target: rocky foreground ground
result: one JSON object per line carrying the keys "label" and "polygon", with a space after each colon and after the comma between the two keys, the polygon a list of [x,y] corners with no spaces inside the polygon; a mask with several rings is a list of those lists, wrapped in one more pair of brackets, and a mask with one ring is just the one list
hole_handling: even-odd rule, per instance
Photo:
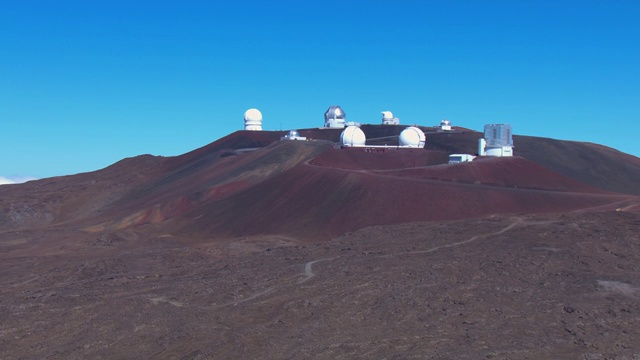
{"label": "rocky foreground ground", "polygon": [[96,234],[61,228],[46,230],[0,233],[0,359],[97,359],[130,358],[184,359],[256,358],[389,359],[640,359],[640,217],[636,212],[601,212],[495,217],[457,222],[428,222],[366,228],[323,243],[306,243],[297,238],[261,237],[221,240],[198,240],[153,233],[152,229]]}

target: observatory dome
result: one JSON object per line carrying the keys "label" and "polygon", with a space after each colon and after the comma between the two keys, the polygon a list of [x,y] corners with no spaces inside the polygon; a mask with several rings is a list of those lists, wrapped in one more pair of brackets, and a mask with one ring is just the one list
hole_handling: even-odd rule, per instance
{"label": "observatory dome", "polygon": [[340,106],[330,106],[327,110],[324,115],[325,123],[324,127],[335,128],[344,128],[345,126],[346,115]]}
{"label": "observatory dome", "polygon": [[392,112],[390,111],[382,111],[382,124],[385,125],[399,125],[399,118],[394,117]]}
{"label": "observatory dome", "polygon": [[252,108],[247,110],[244,114],[245,130],[262,131],[262,113],[258,109]]}
{"label": "observatory dome", "polygon": [[366,137],[363,131],[357,126],[347,126],[341,134],[340,139],[341,145],[347,147],[352,147],[365,146]]}
{"label": "observatory dome", "polygon": [[441,130],[451,130],[451,122],[449,120],[445,119],[443,119],[440,124]]}
{"label": "observatory dome", "polygon": [[399,138],[399,145],[402,147],[409,147],[424,148],[426,140],[426,137],[423,131],[416,127],[412,126],[406,128],[400,133]]}

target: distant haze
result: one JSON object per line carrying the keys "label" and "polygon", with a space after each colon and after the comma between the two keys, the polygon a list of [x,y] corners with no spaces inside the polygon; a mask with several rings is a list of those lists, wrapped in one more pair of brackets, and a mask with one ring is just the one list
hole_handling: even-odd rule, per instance
{"label": "distant haze", "polygon": [[22,183],[33,180],[36,180],[36,178],[30,177],[6,177],[0,176],[0,185]]}

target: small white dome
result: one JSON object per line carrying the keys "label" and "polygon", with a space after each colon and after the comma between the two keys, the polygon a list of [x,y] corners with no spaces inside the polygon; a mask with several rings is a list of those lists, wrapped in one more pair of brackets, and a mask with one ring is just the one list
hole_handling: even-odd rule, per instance
{"label": "small white dome", "polygon": [[393,119],[393,113],[390,111],[383,111],[381,112],[383,116],[383,120],[389,120]]}
{"label": "small white dome", "polygon": [[449,120],[445,119],[444,118],[441,122],[441,125],[444,126],[450,126],[451,124],[451,122]]}
{"label": "small white dome", "polygon": [[400,133],[399,138],[399,145],[405,147],[409,147],[424,148],[426,141],[426,137],[424,133],[421,129],[412,126],[406,128]]}
{"label": "small white dome", "polygon": [[348,126],[342,132],[340,137],[341,145],[347,147],[361,146],[365,146],[366,138],[365,134],[359,127],[355,126]]}

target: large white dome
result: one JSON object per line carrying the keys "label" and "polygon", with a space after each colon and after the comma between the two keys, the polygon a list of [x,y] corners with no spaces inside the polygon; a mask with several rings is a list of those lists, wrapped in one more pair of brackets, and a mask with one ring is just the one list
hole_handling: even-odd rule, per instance
{"label": "large white dome", "polygon": [[244,114],[245,130],[249,130],[260,131],[262,130],[262,113],[258,109],[252,108],[247,110]]}
{"label": "large white dome", "polygon": [[345,128],[341,134],[340,139],[342,146],[349,147],[365,146],[366,137],[363,131],[357,126],[352,125]]}
{"label": "large white dome", "polygon": [[258,109],[252,108],[250,109],[249,109],[244,113],[244,117],[245,121],[262,121],[262,114]]}
{"label": "large white dome", "polygon": [[405,147],[409,147],[424,148],[426,141],[426,137],[423,131],[416,127],[406,127],[400,134],[399,137],[399,145]]}

